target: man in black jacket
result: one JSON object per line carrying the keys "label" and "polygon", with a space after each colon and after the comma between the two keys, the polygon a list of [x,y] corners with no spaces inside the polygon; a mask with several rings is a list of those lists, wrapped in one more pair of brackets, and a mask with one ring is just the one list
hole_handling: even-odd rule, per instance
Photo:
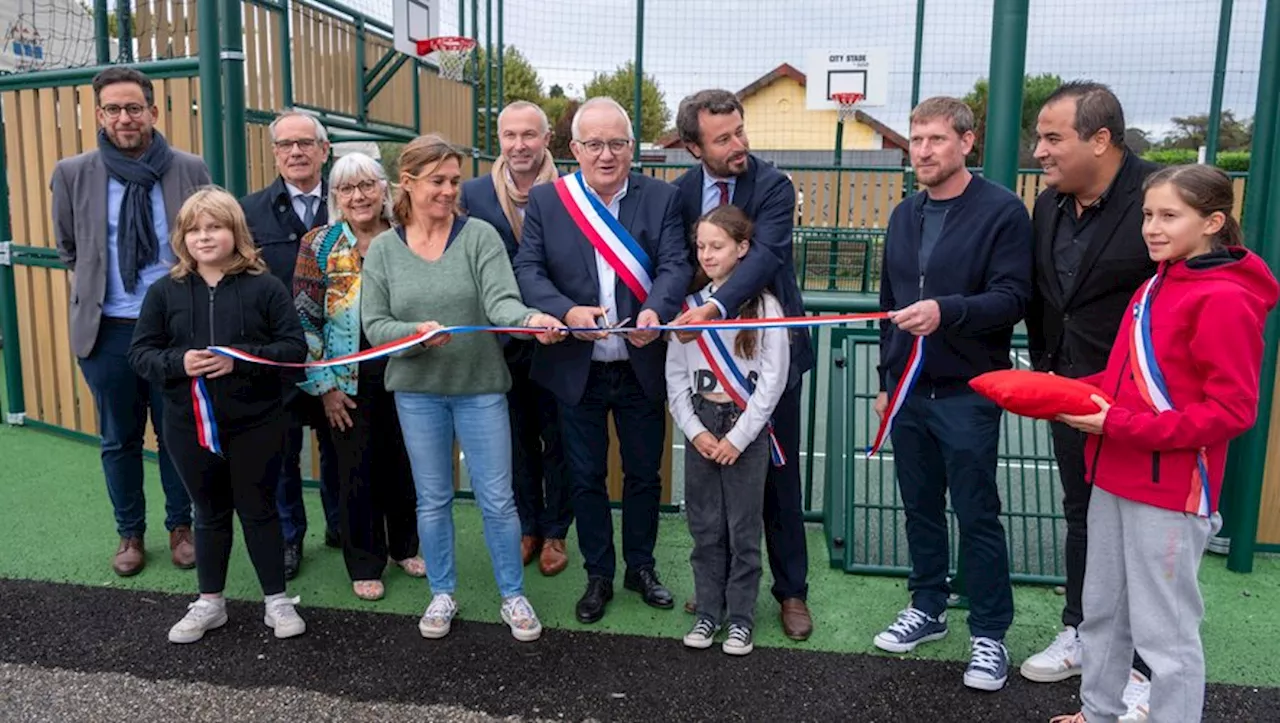
{"label": "man in black jacket", "polygon": [[[1032,364],[1037,369],[1077,379],[1103,370],[1128,304],[1138,287],[1156,272],[1142,236],[1142,183],[1158,167],[1129,152],[1124,144],[1125,120],[1120,102],[1106,86],[1090,82],[1070,82],[1052,93],[1038,115],[1036,157],[1043,167],[1047,189],[1038,196],[1033,213],[1035,260],[1034,292],[1026,320]],[[1087,546],[1087,514],[1090,492],[1083,434],[1061,423],[1051,423],[1053,442],[1064,494],[1063,507],[1067,523],[1066,557],[1066,602],[1062,617],[1064,629],[1047,649],[1023,662],[1021,674],[1034,682],[1052,682],[1080,674],[1081,652],[1077,629],[1083,618],[1081,601]],[[1134,694],[1146,689],[1144,676],[1136,671],[1130,678]],[[1139,672],[1145,667],[1139,659],[1134,663]],[[1137,701],[1140,694],[1125,697]]]}
{"label": "man in black jacket", "polygon": [[[972,175],[963,163],[974,142],[972,110],[956,98],[936,97],[922,102],[910,115],[910,156],[918,179],[925,189],[896,207],[888,223],[881,277],[881,308],[891,316],[882,326],[880,349],[880,390],[874,406],[879,417],[890,420],[894,465],[903,502],[912,568],[908,581],[911,603],[873,642],[880,649],[902,653],[946,635],[949,560],[946,498],[948,491],[959,523],[961,560],[969,580],[971,660],[964,675],[965,686],[988,691],[1001,690],[1007,679],[1010,658],[1003,641],[1014,614],[1006,541],[996,476],[1001,408],[972,391],[967,382],[981,373],[1010,367],[1012,329],[1022,319],[1031,291],[1030,223],[1024,204],[1007,189]],[[922,357],[910,354],[917,337],[925,337]],[[919,369],[913,386],[911,369]]]}
{"label": "man in black jacket", "polygon": [[[795,212],[795,190],[789,178],[767,162],[751,154],[744,127],[743,108],[735,93],[713,89],[698,92],[681,101],[676,124],[688,151],[701,162],[673,182],[681,193],[682,212],[688,235],[693,235],[698,218],[720,205],[731,203],[740,207],[755,224],[751,247],[731,278],[702,306],[683,313],[674,323],[694,323],[737,316],[739,307],[765,289],[773,291],[788,316],[805,315],[792,257],[792,236]],[[774,430],[787,462],[781,467],[770,467],[765,489],[764,512],[766,546],[774,581],[772,593],[780,605],[780,616],[785,635],[795,640],[806,640],[812,633],[813,623],[807,603],[808,563],[800,471],[801,388],[803,375],[815,365],[808,331],[802,328],[793,330],[787,386],[773,414]],[[697,271],[696,247],[689,241],[690,265]],[[691,342],[697,335],[677,334],[680,343]],[[706,284],[704,274],[693,282],[698,289]],[[693,613],[693,600],[685,608]]]}
{"label": "man in black jacket", "polygon": [[[306,232],[328,224],[327,187],[322,181],[322,167],[329,154],[329,145],[323,125],[313,117],[300,112],[288,112],[279,116],[269,127],[278,176],[270,186],[240,200],[255,241],[271,273],[282,281],[291,292],[293,276],[301,241]],[[304,426],[309,425],[317,429],[320,446],[321,476],[321,494],[326,520],[325,545],[341,546],[337,536],[339,506],[336,458],[317,399],[301,392],[295,385],[305,377],[299,372],[281,375],[285,384],[284,403],[291,416],[291,424],[286,439],[277,494],[277,502],[285,543],[285,573],[288,580],[299,573],[307,522],[303,499],[300,461]]]}

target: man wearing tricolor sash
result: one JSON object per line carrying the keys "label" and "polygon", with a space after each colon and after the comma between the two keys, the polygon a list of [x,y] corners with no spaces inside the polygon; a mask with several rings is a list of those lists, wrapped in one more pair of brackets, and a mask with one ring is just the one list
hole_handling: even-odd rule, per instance
{"label": "man wearing tricolor sash", "polygon": [[1010,350],[1013,328],[1023,316],[1031,290],[1030,220],[1025,206],[1011,191],[969,173],[964,161],[974,142],[972,110],[958,99],[939,97],[923,101],[911,114],[910,158],[923,190],[896,207],[889,221],[882,264],[880,298],[890,320],[882,324],[879,368],[882,387],[874,407],[890,431],[893,463],[903,503],[912,568],[908,581],[911,603],[873,642],[881,649],[902,653],[947,635],[949,540],[946,501],[948,493],[958,522],[960,560],[969,586],[971,659],[963,678],[966,686],[991,692],[1003,688],[1011,661],[1003,640],[1014,614],[1006,541],[996,477],[1001,409],[972,390],[967,382],[981,373],[1011,367]]}
{"label": "man wearing tricolor sash", "polygon": [[645,327],[671,321],[678,314],[691,278],[677,191],[667,184],[630,172],[633,137],[627,112],[611,98],[588,99],[573,117],[571,146],[581,170],[530,190],[521,240],[514,266],[523,299],[575,328],[637,326],[625,335],[583,331],[564,343],[535,349],[530,377],[556,396],[580,549],[588,577],[587,589],[576,608],[577,619],[589,623],[600,620],[612,595],[616,565],[612,521],[606,484],[610,412],[617,432],[624,475],[622,531],[626,589],[636,590],[651,607],[670,608],[674,602],[656,574],[653,557],[661,489],[660,469],[665,437],[665,343]]}
{"label": "man wearing tricolor sash", "polygon": [[[692,230],[698,218],[717,207],[731,204],[742,209],[753,224],[753,236],[749,251],[731,278],[700,304],[692,307],[675,321],[682,324],[737,317],[741,307],[767,289],[777,298],[789,318],[805,314],[792,257],[792,240],[796,200],[795,188],[788,177],[769,163],[751,153],[745,129],[742,104],[733,92],[713,89],[697,92],[682,101],[676,120],[682,143],[700,163],[673,182],[680,189],[685,225]],[[815,365],[808,329],[802,327],[791,329],[789,369],[785,390],[773,414],[774,435],[788,463],[768,468],[763,511],[766,544],[773,581],[772,594],[779,604],[783,633],[795,640],[806,640],[814,628],[807,603],[808,562],[800,472],[801,391],[803,375]],[[676,334],[681,343],[691,343],[696,334]],[[685,608],[692,613],[697,605],[691,599]],[[695,257],[690,243],[691,264]]]}

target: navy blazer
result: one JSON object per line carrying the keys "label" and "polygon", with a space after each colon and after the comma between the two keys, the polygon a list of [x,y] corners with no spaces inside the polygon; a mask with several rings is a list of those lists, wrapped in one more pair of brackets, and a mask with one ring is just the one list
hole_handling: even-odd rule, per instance
{"label": "navy blazer", "polygon": [[281,280],[292,295],[292,282],[301,240],[309,230],[328,224],[328,186],[323,180],[320,188],[321,198],[311,229],[305,227],[295,211],[283,178],[278,176],[267,188],[244,197],[240,201],[255,243],[261,251],[263,259],[272,274]]}
{"label": "navy blazer", "polygon": [[[567,212],[553,184],[542,184],[531,189],[519,251],[513,267],[525,304],[563,319],[573,306],[598,306],[599,300],[595,250]],[[625,196],[621,201],[618,219],[654,262],[653,282],[647,301],[642,305],[620,278],[616,285],[617,317],[634,323],[643,309],[652,309],[664,324],[677,316],[693,275],[688,259],[678,194],[674,186],[633,172]],[[565,404],[576,405],[582,398],[590,368],[593,343],[570,338],[553,345],[539,345],[534,354],[530,376]],[[646,395],[655,403],[665,401],[665,343],[661,338],[639,349],[628,343],[629,361]]]}
{"label": "navy blazer", "polygon": [[[751,247],[729,280],[713,297],[722,304],[729,316],[736,316],[737,310],[743,303],[767,288],[771,290],[788,316],[804,316],[804,302],[797,282],[793,256],[793,237],[796,196],[791,180],[771,164],[753,155],[749,155],[747,171],[737,177],[731,202],[743,210],[755,226]],[[693,238],[697,219],[702,215],[704,175],[703,165],[699,164],[673,181],[680,191],[685,225],[689,232],[688,253],[692,267],[697,269],[696,248]],[[802,374],[815,366],[808,329],[792,329],[788,387],[798,383]]]}
{"label": "navy blazer", "polygon": [[468,215],[488,222],[497,230],[505,245],[510,259],[514,260],[519,247],[510,223],[502,209],[494,184],[492,175],[487,174],[461,183],[459,203]]}

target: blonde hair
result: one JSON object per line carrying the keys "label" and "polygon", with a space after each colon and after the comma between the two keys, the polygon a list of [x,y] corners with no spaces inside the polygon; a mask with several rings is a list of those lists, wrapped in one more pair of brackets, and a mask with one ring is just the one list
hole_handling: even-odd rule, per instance
{"label": "blonde hair", "polygon": [[234,240],[231,261],[223,271],[227,276],[244,272],[255,275],[265,272],[267,268],[254,242],[241,206],[233,195],[218,186],[206,186],[196,191],[184,202],[175,219],[170,240],[172,250],[177,260],[169,274],[176,279],[181,279],[196,271],[197,263],[187,248],[185,236],[196,228],[200,215],[207,215],[218,223],[231,230]]}
{"label": "blonde hair", "polygon": [[[393,208],[396,221],[403,226],[408,226],[413,217],[412,201],[404,187],[404,178],[417,179],[429,175],[428,170],[433,171],[449,159],[457,160],[461,166],[464,154],[438,134],[427,134],[416,138],[405,146],[398,159],[400,182]],[[461,213],[461,209],[455,203],[455,214]]]}

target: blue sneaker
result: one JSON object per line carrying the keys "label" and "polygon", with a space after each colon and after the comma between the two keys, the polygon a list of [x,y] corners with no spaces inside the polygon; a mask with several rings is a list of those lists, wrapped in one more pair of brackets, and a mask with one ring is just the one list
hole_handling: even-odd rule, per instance
{"label": "blue sneaker", "polygon": [[873,641],[875,646],[886,651],[896,653],[906,653],[912,651],[918,644],[941,639],[947,635],[946,616],[945,611],[936,619],[913,607],[909,607],[899,613],[897,620],[884,631],[878,634]]}
{"label": "blue sneaker", "polygon": [[987,691],[997,691],[1003,688],[1007,680],[1010,658],[1007,650],[1001,641],[983,637],[973,637],[971,641],[972,646],[970,663],[964,675],[964,683],[967,687]]}

